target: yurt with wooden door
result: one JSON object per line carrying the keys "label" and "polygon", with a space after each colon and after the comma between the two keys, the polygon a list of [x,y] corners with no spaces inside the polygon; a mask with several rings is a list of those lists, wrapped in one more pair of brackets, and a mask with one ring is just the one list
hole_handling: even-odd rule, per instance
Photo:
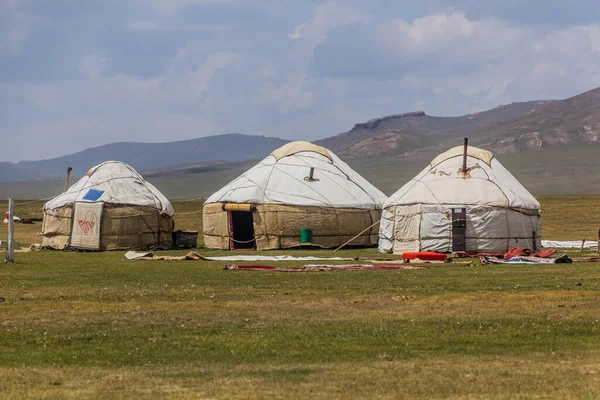
{"label": "yurt with wooden door", "polygon": [[205,247],[220,249],[282,249],[305,245],[333,248],[350,241],[349,245],[372,246],[378,243],[378,224],[381,207],[386,198],[385,194],[372,185],[329,150],[308,142],[298,141],[289,143],[274,151],[266,158],[208,198],[204,205],[203,218],[203,228]]}
{"label": "yurt with wooden door", "polygon": [[87,174],[65,192],[48,202],[44,206],[43,235],[43,245],[55,249],[108,250],[143,249],[155,247],[170,247],[172,242],[173,222],[174,211],[170,203],[164,195],[148,182],[132,167],[125,163],[116,161],[107,161],[90,169]]}
{"label": "yurt with wooden door", "polygon": [[490,151],[464,145],[451,149],[437,156],[427,167],[390,197],[383,206],[379,237],[379,251],[397,253],[426,251],[445,252],[503,252],[515,247],[541,248],[541,223],[540,204],[494,156]]}

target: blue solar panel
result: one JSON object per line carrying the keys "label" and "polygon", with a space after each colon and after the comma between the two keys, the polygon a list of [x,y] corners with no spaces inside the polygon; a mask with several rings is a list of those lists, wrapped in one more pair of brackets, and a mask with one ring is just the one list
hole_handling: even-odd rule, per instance
{"label": "blue solar panel", "polygon": [[96,201],[104,194],[104,191],[102,190],[90,189],[89,190],[83,198],[83,200]]}

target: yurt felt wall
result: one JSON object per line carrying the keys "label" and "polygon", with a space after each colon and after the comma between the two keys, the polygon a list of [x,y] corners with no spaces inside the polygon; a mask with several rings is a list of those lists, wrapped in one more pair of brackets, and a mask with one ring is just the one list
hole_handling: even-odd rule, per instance
{"label": "yurt felt wall", "polygon": [[[101,221],[100,236],[100,250],[113,250],[142,249],[154,246],[171,247],[172,242],[173,220],[170,216],[161,214],[151,207],[137,206],[104,204]],[[44,230],[43,245],[49,247],[57,249],[65,249],[71,245],[72,229],[73,225],[78,223],[73,217],[73,206],[66,206],[60,209],[44,211],[43,232]],[[70,246],[74,248],[87,249],[84,247]],[[96,249],[86,248],[90,250]]]}
{"label": "yurt felt wall", "polygon": [[[255,248],[261,250],[296,247],[302,245],[300,241],[300,231],[307,228],[311,230],[312,236],[310,245],[327,248],[337,247],[350,240],[362,231],[367,230],[347,244],[351,246],[369,246],[376,245],[378,240],[378,227],[376,223],[380,218],[380,210],[372,210],[276,205],[265,204],[255,206],[251,212],[253,221]],[[205,246],[209,248],[227,249],[236,248],[231,228],[230,211],[224,211],[222,203],[205,204],[203,212]]]}
{"label": "yurt felt wall", "polygon": [[413,205],[396,207],[393,239],[393,253],[397,254],[409,251],[431,251],[447,253],[452,252],[452,209],[461,208],[466,208],[466,251],[480,252],[493,251],[505,251],[514,247],[541,247],[541,218],[537,214],[530,215],[504,208],[493,207],[454,205]]}

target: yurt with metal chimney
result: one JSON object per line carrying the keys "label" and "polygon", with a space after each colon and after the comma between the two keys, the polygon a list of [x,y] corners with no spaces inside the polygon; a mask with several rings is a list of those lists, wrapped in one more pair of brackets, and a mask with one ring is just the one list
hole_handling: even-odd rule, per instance
{"label": "yurt with metal chimney", "polygon": [[106,250],[143,249],[155,247],[170,247],[172,242],[173,220],[174,211],[167,198],[128,164],[116,161],[107,161],[92,168],[76,183],[64,192],[44,205],[43,236],[43,245],[55,249]]}
{"label": "yurt with metal chimney", "polygon": [[204,205],[203,218],[204,243],[206,247],[220,249],[281,249],[307,245],[330,248],[344,244],[368,246],[376,245],[378,241],[378,224],[381,207],[387,197],[329,150],[308,142],[298,141],[289,143],[276,150],[253,167],[209,197]]}
{"label": "yurt with metal chimney", "polygon": [[414,178],[402,187],[384,203],[379,236],[379,248],[381,252],[395,253],[427,251],[442,252],[503,252],[515,247],[541,248],[541,225],[540,204],[527,190],[489,151],[466,145],[453,148],[439,155]]}

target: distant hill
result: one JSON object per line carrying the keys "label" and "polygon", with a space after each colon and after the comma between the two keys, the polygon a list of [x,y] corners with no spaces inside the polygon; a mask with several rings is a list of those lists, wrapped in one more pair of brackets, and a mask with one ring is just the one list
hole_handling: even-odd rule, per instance
{"label": "distant hill", "polygon": [[497,154],[511,153],[537,149],[544,149],[556,147],[600,144],[600,87],[573,97],[563,100],[526,102],[499,106],[491,110],[459,117],[431,117],[422,112],[394,115],[376,119],[355,125],[352,130],[317,142],[345,157],[358,157],[395,156],[407,161],[424,160],[448,148],[462,143],[462,137],[469,137],[470,144],[487,149]]}
{"label": "distant hill", "polygon": [[533,110],[517,119],[474,130],[470,134],[473,144],[486,148],[497,153],[509,153],[527,150],[578,144],[591,145],[600,144],[600,87],[584,93],[564,100],[552,102],[548,106]]}
{"label": "distant hill", "polygon": [[[532,111],[542,109],[552,104],[552,100],[521,102],[498,106],[493,109],[472,114],[455,117],[440,117],[430,116],[421,111],[387,116],[373,119],[363,123],[358,123],[349,131],[317,141],[316,143],[340,153],[346,153],[352,156],[362,155],[351,149],[355,144],[359,148],[367,150],[368,143],[375,143],[380,139],[391,141],[398,145],[396,147],[400,152],[404,147],[399,144],[407,145],[410,150],[415,149],[419,136],[425,145],[433,142],[424,140],[423,136],[441,137],[459,134],[465,135],[472,131],[504,122],[515,120]],[[385,135],[391,131],[392,135]],[[358,144],[363,141],[363,145]]]}
{"label": "distant hill", "polygon": [[73,168],[73,174],[79,176],[85,174],[89,168],[107,160],[116,160],[125,162],[140,170],[147,170],[170,166],[215,160],[232,161],[239,161],[265,157],[273,150],[288,142],[288,140],[270,137],[245,135],[241,134],[226,134],[182,141],[163,143],[148,143],[128,142],[114,143],[102,146],[91,148],[69,155],[52,159],[36,161],[22,161],[15,164],[11,163],[0,163],[0,181],[18,181],[38,178],[63,176],[69,166]]}
{"label": "distant hill", "polygon": [[[469,136],[470,144],[491,150],[516,177],[535,194],[585,194],[600,193],[600,158],[597,154],[600,142],[600,88],[564,100],[515,103],[497,107],[491,110],[459,117],[432,117],[420,112],[388,116],[356,124],[350,131],[315,142],[332,150],[383,191],[390,194],[420,171],[434,156],[451,147],[462,144],[462,137]],[[131,163],[169,197],[180,198],[207,196],[250,167],[273,150],[288,141],[281,139],[232,134],[163,144],[117,143],[87,150],[57,159],[13,164],[0,162],[0,177],[17,176],[19,172],[27,179],[50,175],[62,176],[67,166],[75,167],[74,176],[82,176],[89,167],[109,159],[117,159]],[[51,178],[0,184],[0,197],[14,196],[25,199],[40,198],[62,190],[63,180]]]}
{"label": "distant hill", "polygon": [[0,162],[0,182],[21,181],[38,178],[41,175],[38,173],[33,171],[29,171],[13,163],[9,162]]}

